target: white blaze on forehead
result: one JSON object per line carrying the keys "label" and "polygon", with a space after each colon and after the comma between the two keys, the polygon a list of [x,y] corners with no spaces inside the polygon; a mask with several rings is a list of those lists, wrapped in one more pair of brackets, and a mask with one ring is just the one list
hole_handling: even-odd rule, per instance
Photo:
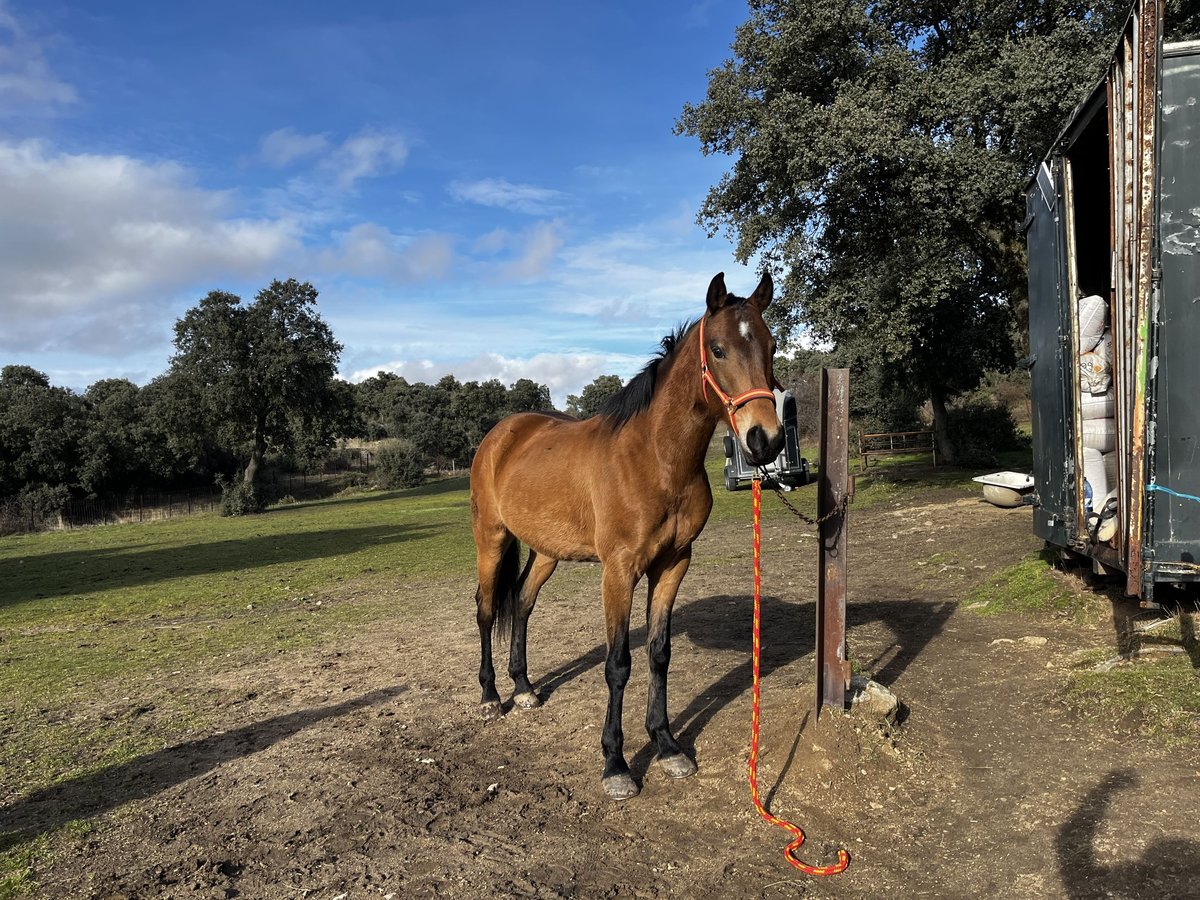
{"label": "white blaze on forehead", "polygon": [[750,342],[751,339],[751,330],[749,321],[743,319],[739,324],[739,331],[743,338]]}

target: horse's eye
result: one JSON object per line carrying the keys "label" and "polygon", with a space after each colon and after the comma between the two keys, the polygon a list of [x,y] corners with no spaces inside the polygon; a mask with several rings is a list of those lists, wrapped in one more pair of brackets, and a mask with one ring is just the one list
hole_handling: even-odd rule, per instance
{"label": "horse's eye", "polygon": [[724,358],[725,354],[721,347],[715,344],[711,348],[711,352],[715,358],[720,359]]}

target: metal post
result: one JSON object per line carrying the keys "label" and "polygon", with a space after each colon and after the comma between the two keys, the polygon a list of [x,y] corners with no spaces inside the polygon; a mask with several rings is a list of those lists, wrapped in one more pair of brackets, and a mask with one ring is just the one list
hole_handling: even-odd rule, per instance
{"label": "metal post", "polygon": [[820,715],[823,706],[843,711],[851,671],[846,651],[845,629],[847,572],[845,512],[832,512],[840,509],[849,491],[848,461],[849,369],[821,369],[819,470],[817,511],[819,517],[829,516],[819,527],[818,593],[816,623],[816,717]]}

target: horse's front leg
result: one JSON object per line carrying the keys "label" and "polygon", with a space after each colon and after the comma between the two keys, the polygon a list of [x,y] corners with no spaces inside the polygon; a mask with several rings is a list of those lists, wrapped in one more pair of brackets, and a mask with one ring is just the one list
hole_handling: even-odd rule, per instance
{"label": "horse's front leg", "polygon": [[613,800],[624,800],[636,796],[640,790],[630,773],[623,751],[624,738],[622,724],[623,694],[630,675],[629,626],[633,592],[637,579],[632,567],[606,561],[603,574],[602,593],[606,624],[608,652],[605,669],[605,676],[609,691],[609,699],[602,739],[605,764],[602,776],[602,785],[607,795]]}
{"label": "horse's front leg", "polygon": [[649,685],[646,720],[647,732],[656,745],[660,767],[673,778],[682,778],[694,774],[697,769],[695,762],[684,753],[671,732],[667,708],[667,678],[671,655],[671,615],[678,588],[689,567],[692,550],[689,546],[677,554],[655,561],[648,572],[647,635],[647,650],[649,666]]}

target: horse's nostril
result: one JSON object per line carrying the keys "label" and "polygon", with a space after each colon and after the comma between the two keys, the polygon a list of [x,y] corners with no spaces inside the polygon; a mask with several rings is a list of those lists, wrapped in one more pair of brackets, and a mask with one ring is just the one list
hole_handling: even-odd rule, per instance
{"label": "horse's nostril", "polygon": [[768,440],[765,430],[760,426],[755,425],[751,428],[747,434],[747,444],[753,456],[759,461],[765,461],[768,448]]}
{"label": "horse's nostril", "polygon": [[782,430],[770,437],[762,426],[755,425],[747,432],[746,443],[752,457],[751,462],[756,465],[762,465],[772,460],[782,450]]}

